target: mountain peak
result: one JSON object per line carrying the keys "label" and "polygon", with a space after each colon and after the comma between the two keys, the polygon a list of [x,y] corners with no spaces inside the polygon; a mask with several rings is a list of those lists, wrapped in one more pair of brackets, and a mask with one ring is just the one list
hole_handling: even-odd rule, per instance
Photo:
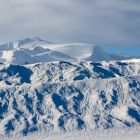
{"label": "mountain peak", "polygon": [[40,41],[49,42],[37,36],[34,37],[28,37],[28,39],[31,39],[33,41]]}
{"label": "mountain peak", "polygon": [[25,44],[33,42],[43,42],[50,43],[46,41],[37,36],[35,37],[29,37],[19,40],[19,44]]}

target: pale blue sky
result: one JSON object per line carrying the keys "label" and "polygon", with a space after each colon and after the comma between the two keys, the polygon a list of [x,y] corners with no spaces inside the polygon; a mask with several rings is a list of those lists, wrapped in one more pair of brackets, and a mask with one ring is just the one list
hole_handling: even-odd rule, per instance
{"label": "pale blue sky", "polygon": [[140,53],[140,0],[22,0],[24,1],[16,0],[0,0],[0,41],[8,41],[20,39],[29,36],[39,36],[49,41],[61,43],[68,42],[86,42],[93,43],[106,48],[110,48],[110,52],[116,50],[118,53],[119,49],[121,54],[122,51],[131,52],[136,53]]}

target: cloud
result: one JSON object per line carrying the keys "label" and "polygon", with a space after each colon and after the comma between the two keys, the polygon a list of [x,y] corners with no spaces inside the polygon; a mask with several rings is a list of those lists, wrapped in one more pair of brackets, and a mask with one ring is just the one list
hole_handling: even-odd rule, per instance
{"label": "cloud", "polygon": [[126,46],[130,47],[132,46],[137,48],[140,47],[140,39],[139,41],[140,33],[140,1],[138,0],[92,0],[60,0],[62,1],[54,0],[26,0],[22,1],[16,0],[1,0],[0,9],[0,40],[4,41],[17,39],[29,36],[40,36],[48,40],[56,42],[86,42],[95,43],[102,46]]}

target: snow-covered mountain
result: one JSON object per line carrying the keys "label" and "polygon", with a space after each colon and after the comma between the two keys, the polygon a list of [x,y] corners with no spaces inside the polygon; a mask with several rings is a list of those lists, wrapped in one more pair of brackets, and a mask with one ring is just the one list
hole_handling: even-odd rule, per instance
{"label": "snow-covered mountain", "polygon": [[69,62],[61,61],[57,62],[39,63],[24,66],[9,64],[1,64],[0,67],[0,135],[13,135],[20,134],[27,135],[34,132],[41,132],[45,131],[46,134],[82,130],[91,130],[93,131],[98,128],[106,129],[109,128],[124,128],[140,124],[140,60],[113,61],[96,63],[90,62]]}
{"label": "snow-covered mountain", "polygon": [[29,37],[19,40],[11,42],[5,43],[1,43],[0,46],[0,51],[11,50],[21,48],[26,48],[24,47],[28,48],[32,48],[35,44],[35,47],[38,43],[38,45],[41,44],[52,44],[49,42],[44,40],[39,38],[40,37],[34,37],[32,38]]}
{"label": "snow-covered mountain", "polygon": [[122,130],[126,128],[131,128],[134,126],[140,127],[140,59],[129,59],[134,57],[132,57],[110,54],[101,49],[101,48],[91,44],[72,43],[70,44],[55,44],[48,42],[37,37],[35,38],[29,38],[9,43],[0,44],[0,122],[0,136],[23,135],[28,135],[36,132],[40,133],[44,132],[46,135],[60,133],[72,132],[84,130],[84,132],[93,132],[99,129],[103,130],[111,128],[112,129],[118,129]]}
{"label": "snow-covered mountain", "polygon": [[73,61],[71,60],[78,61],[92,61],[97,62],[95,61],[115,60],[128,59],[131,57],[125,56],[110,54],[106,52],[102,49],[99,47],[92,44],[77,43],[65,44],[54,44],[47,41],[43,40],[38,37],[33,37],[35,38],[26,38],[22,40],[14,41],[16,42],[5,43],[0,45],[0,62],[2,63],[21,64],[31,64],[41,62],[63,61]]}

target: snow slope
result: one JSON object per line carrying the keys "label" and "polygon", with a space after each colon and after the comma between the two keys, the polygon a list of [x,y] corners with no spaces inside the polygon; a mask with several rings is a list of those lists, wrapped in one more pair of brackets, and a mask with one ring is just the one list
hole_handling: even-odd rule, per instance
{"label": "snow slope", "polygon": [[21,48],[17,50],[7,51],[3,51],[3,54],[1,58],[3,59],[3,63],[10,64],[31,64],[39,62],[45,62],[58,61],[65,60],[67,61],[74,60],[73,58],[67,55],[60,52],[54,51],[48,50],[50,49],[45,49],[39,46],[37,46],[32,49],[25,49]]}
{"label": "snow slope", "polygon": [[[129,128],[121,130],[114,129],[110,129],[97,131],[98,130],[92,131],[78,131],[66,133],[60,134],[55,134],[47,136],[45,133],[39,133],[31,135],[24,137],[18,136],[10,138],[10,140],[41,140],[95,140],[125,140],[123,139],[132,140],[139,140],[140,136],[139,132],[140,128],[136,127],[134,127],[130,129]],[[9,137],[2,138],[2,140],[9,140]]]}
{"label": "snow slope", "polygon": [[98,129],[104,130],[107,129],[121,129],[130,128],[140,123],[140,60],[136,62],[135,61],[125,60],[125,62],[121,61],[115,61],[95,63],[91,62],[64,62],[64,61],[44,63],[38,63],[30,65],[20,66],[22,65],[1,64],[0,67],[0,128],[0,136],[11,135],[28,135],[37,132],[45,132],[46,135],[78,131],[82,130],[87,131],[91,131],[93,132]]}
{"label": "snow slope", "polygon": [[[0,45],[0,139],[7,139],[6,137],[21,139],[22,137],[17,136],[30,136],[25,138],[29,139],[31,134],[31,139],[36,139],[41,134],[47,136],[47,139],[76,139],[83,135],[85,135],[80,139],[90,139],[96,134],[100,134],[99,131],[102,133],[107,130],[107,136],[115,132],[117,136],[122,132],[127,133],[129,129],[133,135],[136,130],[140,130],[140,59],[135,59],[132,57],[110,54],[101,49],[101,48],[91,44],[76,43],[66,44],[53,44],[36,37],[34,38],[28,38],[14,42],[6,43]],[[35,133],[35,138],[33,136]]]}
{"label": "snow slope", "polygon": [[77,43],[65,44],[53,44],[47,41],[45,41],[39,38],[40,37],[37,37],[33,38],[27,38],[13,42],[2,44],[0,46],[0,61],[1,63],[22,64],[31,64],[41,62],[63,61],[95,61],[93,62],[99,61],[103,61],[129,59],[130,57],[118,55],[110,54],[106,52],[102,49],[99,47],[92,44]]}

